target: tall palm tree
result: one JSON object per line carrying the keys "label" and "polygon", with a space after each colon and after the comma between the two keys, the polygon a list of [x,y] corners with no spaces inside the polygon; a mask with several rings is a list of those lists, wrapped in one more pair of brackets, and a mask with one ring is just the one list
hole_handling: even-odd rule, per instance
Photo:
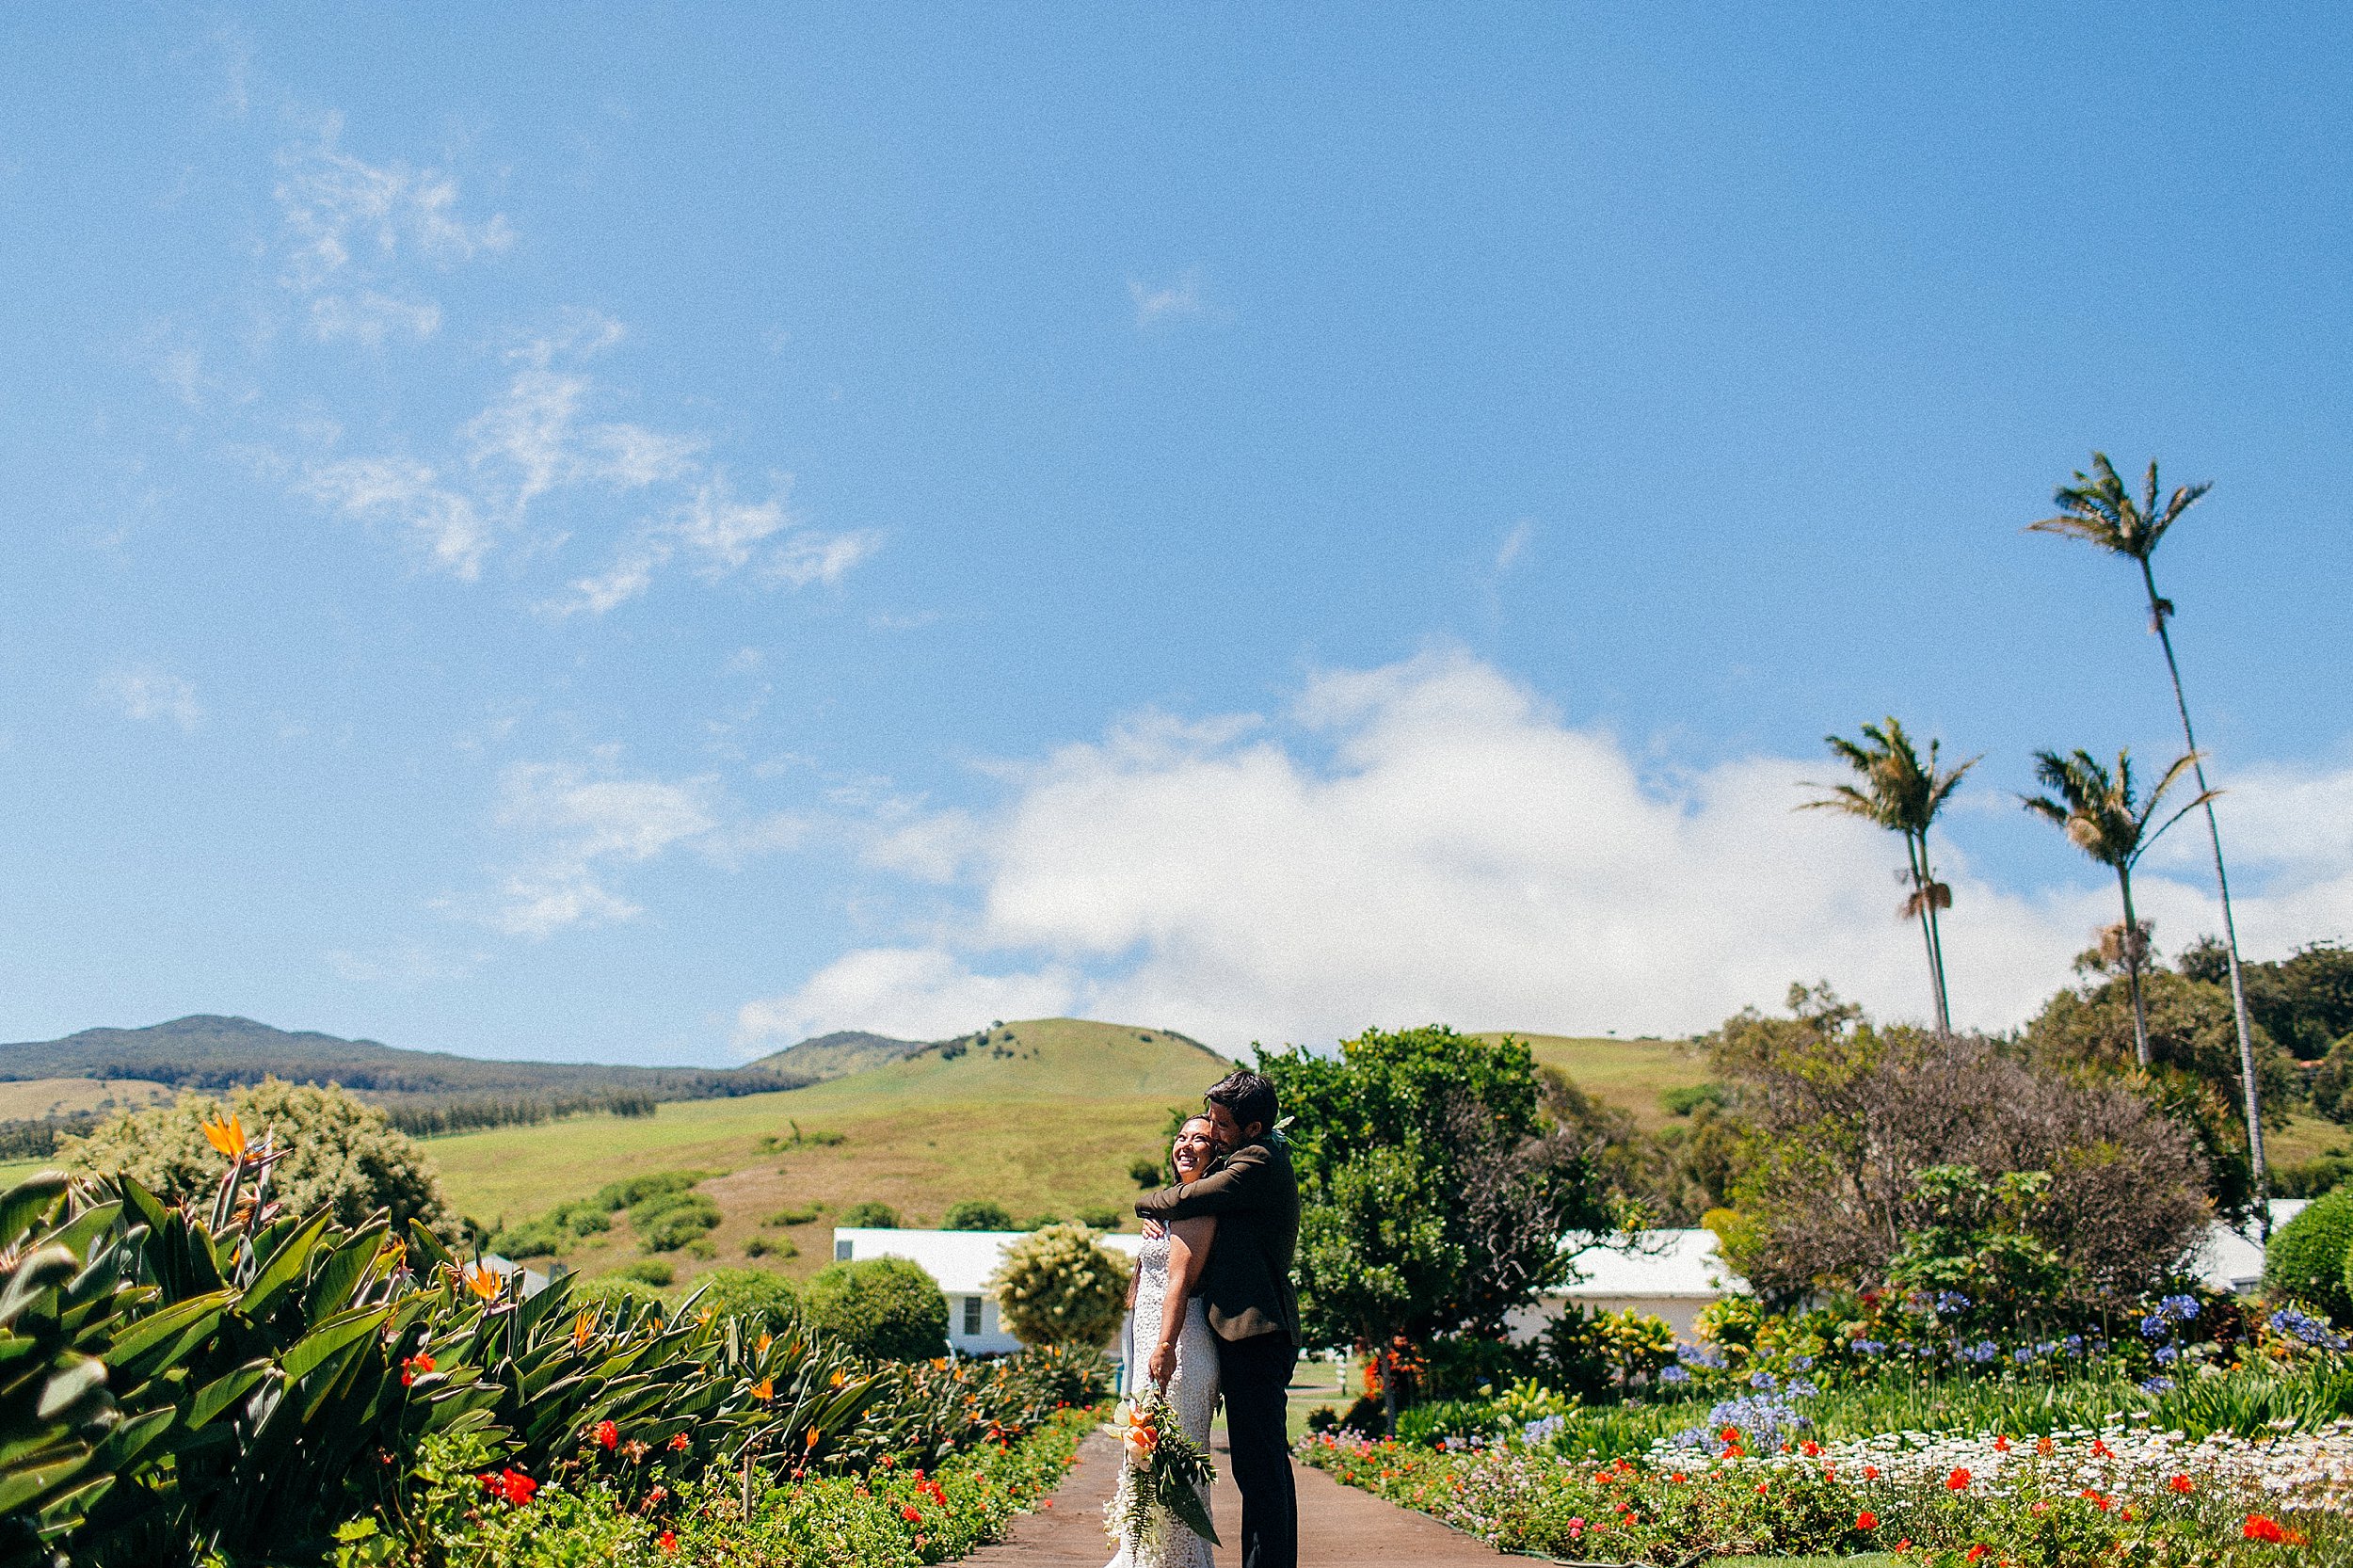
{"label": "tall palm tree", "polygon": [[1825,744],[1862,776],[1862,785],[1805,783],[1804,787],[1826,792],[1797,808],[1836,809],[1902,835],[1906,845],[1909,895],[1899,909],[1899,919],[1921,920],[1938,1031],[1949,1033],[1950,1017],[1938,910],[1951,906],[1951,889],[1934,876],[1927,840],[1931,824],[1964,776],[1981,759],[1973,758],[1950,769],[1939,771],[1939,742],[1930,739],[1925,764],[1898,720],[1890,715],[1881,725],[1863,724],[1860,743],[1831,734]]}
{"label": "tall palm tree", "polygon": [[2137,564],[2148,601],[2151,631],[2160,638],[2195,778],[2203,801],[2217,884],[2242,1076],[2251,1182],[2265,1236],[2269,1230],[2265,1171],[2252,1026],[2245,993],[2218,824],[2193,729],[2169,628],[2175,605],[2155,589],[2151,557],[2169,529],[2212,488],[2209,482],[2175,488],[2160,504],[2157,463],[2150,462],[2140,496],[2136,500],[2104,453],[2093,453],[2091,472],[2075,472],[2073,485],[2058,487],[2053,498],[2058,513],[2029,524],[2027,529],[2081,539]]}
{"label": "tall palm tree", "polygon": [[2131,872],[2142,855],[2181,817],[2207,803],[2216,792],[2204,791],[2154,828],[2151,827],[2169,790],[2197,764],[2194,752],[2176,760],[2142,799],[2137,800],[2129,753],[2120,750],[2113,774],[2080,747],[2069,756],[2047,750],[2035,752],[2038,778],[2059,796],[2020,796],[2026,809],[2059,825],[2073,843],[2094,860],[2112,869],[2118,877],[2123,911],[2121,946],[2127,971],[2138,1066],[2149,1068],[2152,1059],[2140,977],[2147,948],[2145,929],[2137,920],[2132,898]]}

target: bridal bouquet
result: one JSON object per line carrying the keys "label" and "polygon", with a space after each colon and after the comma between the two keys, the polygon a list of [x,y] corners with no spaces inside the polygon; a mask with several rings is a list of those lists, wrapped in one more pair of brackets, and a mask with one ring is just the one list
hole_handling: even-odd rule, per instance
{"label": "bridal bouquet", "polygon": [[1156,1536],[1160,1520],[1171,1515],[1206,1542],[1221,1544],[1197,1489],[1206,1487],[1214,1480],[1214,1467],[1206,1451],[1186,1434],[1163,1394],[1154,1389],[1120,1408],[1113,1421],[1128,1458],[1128,1473],[1114,1504],[1119,1538],[1136,1544]]}

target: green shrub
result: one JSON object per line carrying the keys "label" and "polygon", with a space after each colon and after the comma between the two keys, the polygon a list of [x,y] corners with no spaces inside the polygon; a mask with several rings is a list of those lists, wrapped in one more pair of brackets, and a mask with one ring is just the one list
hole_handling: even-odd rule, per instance
{"label": "green shrub", "polygon": [[791,1281],[771,1271],[754,1268],[725,1268],[708,1272],[696,1282],[696,1304],[725,1315],[754,1320],[770,1329],[779,1329],[798,1316],[798,1297]]}
{"label": "green shrub", "polygon": [[1018,1228],[1030,1231],[1035,1231],[1064,1223],[1061,1216],[1048,1212],[1034,1214]]}
{"label": "green shrub", "polygon": [[651,1283],[621,1273],[613,1273],[575,1284],[568,1295],[569,1300],[584,1307],[632,1307],[647,1304],[667,1312],[667,1301],[663,1291]]}
{"label": "green shrub", "polygon": [[551,1218],[541,1218],[504,1227],[489,1238],[488,1251],[515,1259],[556,1256],[565,1250],[573,1238],[572,1232]]}
{"label": "green shrub", "polygon": [[789,1228],[811,1224],[817,1219],[822,1207],[813,1204],[805,1206],[790,1206],[769,1215],[763,1223],[772,1228]]}
{"label": "green shrub", "polygon": [[1109,1204],[1091,1204],[1080,1207],[1075,1212],[1078,1222],[1094,1229],[1106,1232],[1117,1230],[1126,1217],[1121,1210]]}
{"label": "green shrub", "polygon": [[[271,1171],[271,1195],[290,1212],[307,1214],[327,1204],[338,1224],[357,1227],[379,1208],[389,1208],[395,1231],[415,1221],[446,1233],[456,1224],[429,1160],[420,1145],[392,1127],[384,1112],[337,1088],[287,1083],[272,1078],[225,1096],[225,1108],[236,1116],[257,1150],[266,1136],[282,1155]],[[221,1160],[201,1131],[201,1123],[223,1110],[223,1098],[184,1093],[174,1105],[114,1118],[83,1138],[65,1140],[57,1149],[58,1163],[76,1175],[128,1175],[168,1201],[208,1204],[221,1178]]]}
{"label": "green shrub", "polygon": [[802,1299],[807,1319],[819,1332],[835,1336],[860,1353],[878,1359],[918,1361],[941,1356],[947,1352],[948,1306],[937,1283],[918,1265],[901,1258],[884,1257],[827,1265],[808,1283]]}
{"label": "green shrub", "polygon": [[1003,1205],[988,1199],[966,1199],[950,1207],[941,1228],[959,1231],[1000,1231],[1014,1228],[1011,1213]]}
{"label": "green shrub", "polygon": [[1101,1345],[1119,1328],[1129,1274],[1128,1266],[1101,1248],[1086,1226],[1055,1224],[1041,1228],[1008,1247],[991,1284],[998,1296],[1001,1321],[1026,1345]]}
{"label": "green shrub", "polygon": [[888,1205],[876,1201],[867,1201],[853,1206],[843,1213],[840,1223],[843,1226],[853,1228],[899,1228],[902,1223],[898,1212]]}
{"label": "green shrub", "polygon": [[2348,1294],[2346,1276],[2348,1254],[2353,1254],[2353,1189],[2339,1189],[2314,1201],[2273,1235],[2266,1249],[2264,1285],[2270,1293],[2292,1297],[2322,1310],[2340,1323],[2353,1320],[2353,1295]]}
{"label": "green shrub", "polygon": [[704,1194],[689,1192],[668,1192],[650,1195],[634,1204],[628,1211],[632,1226],[646,1250],[657,1252],[677,1250],[697,1240],[719,1224],[721,1216],[715,1202]]}
{"label": "green shrub", "polygon": [[615,1277],[637,1282],[655,1287],[669,1287],[676,1279],[676,1270],[666,1261],[645,1259],[631,1262],[616,1272]]}
{"label": "green shrub", "polygon": [[634,1208],[648,1199],[666,1194],[684,1193],[718,1173],[707,1171],[676,1171],[646,1174],[607,1184],[590,1200],[588,1207],[607,1212]]}

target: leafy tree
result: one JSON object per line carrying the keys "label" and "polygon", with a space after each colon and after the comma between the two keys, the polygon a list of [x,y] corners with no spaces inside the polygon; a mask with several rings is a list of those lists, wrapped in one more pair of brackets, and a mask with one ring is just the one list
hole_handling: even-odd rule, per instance
{"label": "leafy tree", "polygon": [[1101,1348],[1118,1330],[1125,1309],[1129,1267],[1097,1244],[1094,1231],[1081,1224],[1055,1224],[1039,1228],[1007,1247],[990,1286],[997,1295],[1000,1321],[1026,1345],[1079,1345]]}
{"label": "leafy tree", "polygon": [[1417,1342],[1458,1332],[1500,1336],[1508,1314],[1568,1272],[1563,1238],[1593,1236],[1615,1227],[1592,1136],[1559,1125],[1545,1111],[1531,1055],[1517,1039],[1478,1039],[1434,1026],[1391,1033],[1373,1030],[1342,1044],[1337,1056],[1258,1050],[1257,1069],[1274,1082],[1284,1111],[1296,1119],[1289,1133],[1304,1201],[1297,1278],[1309,1341],[1365,1344],[1387,1352],[1401,1335]]}
{"label": "leafy tree", "polygon": [[[2112,1079],[2192,1132],[2203,1151],[2208,1192],[2218,1210],[2243,1215],[2253,1200],[2240,1107],[2245,1103],[2230,998],[2223,985],[2159,967],[2141,974],[2141,1020],[2146,1029],[2152,1064],[2145,1070],[2137,1067],[2135,1016],[2125,975],[2096,976],[2086,985],[2059,990],[2026,1026],[2020,1041],[2028,1059],[2044,1072]],[[2278,1113],[2293,1087],[2293,1069],[2258,1025],[2256,1042],[2262,1102]]]}
{"label": "leafy tree", "polygon": [[951,1206],[942,1223],[942,1227],[949,1230],[1001,1231],[1014,1228],[1012,1215],[1004,1206],[992,1200],[967,1199]]}
{"label": "leafy tree", "polygon": [[1905,1236],[1887,1268],[1887,1284],[1901,1289],[1958,1293],[1967,1299],[1976,1322],[2005,1326],[2036,1315],[2047,1302],[2063,1298],[2070,1283],[2067,1261],[2037,1228],[2040,1211],[2049,1197],[2052,1180],[2047,1171],[2005,1171],[1990,1180],[1972,1164],[1933,1165],[1915,1176],[1913,1197],[1922,1218]]}
{"label": "leafy tree", "polygon": [[898,1212],[889,1205],[877,1201],[866,1201],[852,1206],[842,1214],[841,1224],[848,1228],[899,1228],[902,1223]]}
{"label": "leafy tree", "polygon": [[[2318,1061],[2353,1032],[2353,951],[2337,942],[2324,941],[2304,945],[2284,961],[2242,964],[2245,992],[2255,1027],[2299,1060]],[[2175,965],[2185,975],[2227,984],[2228,951],[2219,939],[2209,936],[2182,952]]]}
{"label": "leafy tree", "polygon": [[811,1278],[804,1288],[803,1304],[810,1325],[875,1360],[920,1361],[946,1354],[949,1313],[944,1294],[930,1274],[909,1260],[887,1257],[830,1264]]}
{"label": "leafy tree", "polygon": [[[2259,1199],[2265,1190],[2265,1160],[2254,1033],[2238,952],[2218,824],[2188,711],[2169,626],[2176,607],[2154,587],[2152,556],[2167,533],[2212,487],[2206,483],[2176,488],[2160,504],[2157,462],[2151,460],[2138,499],[2132,494],[2105,454],[2094,452],[2090,474],[2076,471],[2073,485],[2058,487],[2053,498],[2057,513],[2029,524],[2028,529],[2079,539],[2137,565],[2147,599],[2151,631],[2160,639],[2184,731],[2185,746],[2208,824],[2224,929],[2223,938],[2245,1096],[2245,1123],[2252,1184]],[[2268,1231],[2267,1210],[2258,1205],[2262,1224]]]}
{"label": "leafy tree", "polygon": [[[2128,752],[2119,751],[2113,774],[2080,747],[2068,756],[2047,750],[2036,752],[2038,778],[2057,795],[2021,796],[2026,809],[2058,825],[2085,855],[2112,870],[2119,880],[2123,917],[2119,939],[2134,1009],[2136,1058],[2141,1068],[2149,1067],[2152,1058],[2139,977],[2148,958],[2147,928],[2137,920],[2132,901],[2131,872],[2144,853],[2182,816],[2212,797],[2207,791],[2178,809],[2160,825],[2151,828],[2169,788],[2196,763],[2195,754],[2176,760],[2150,789],[2145,799],[2137,799]],[[2248,1072],[2254,1071],[2251,1048],[2243,1050]]]}
{"label": "leafy tree", "polygon": [[[225,1103],[258,1149],[266,1139],[280,1157],[272,1168],[271,1192],[289,1212],[309,1213],[328,1204],[338,1224],[357,1227],[378,1209],[389,1209],[395,1229],[414,1221],[443,1230],[456,1223],[428,1158],[416,1143],[392,1127],[386,1113],[337,1087],[293,1084],[272,1078],[226,1095]],[[205,1135],[204,1123],[223,1113],[224,1100],[211,1095],[184,1094],[174,1105],[120,1115],[59,1146],[58,1159],[68,1170],[89,1176],[129,1175],[168,1202],[207,1202],[221,1179],[220,1158]]]}
{"label": "leafy tree", "polygon": [[1934,1167],[1970,1165],[1991,1184],[2011,1172],[2048,1172],[2051,1186],[2020,1223],[2062,1260],[2074,1291],[2134,1293],[2159,1280],[2207,1222],[2203,1165],[2188,1134],[2123,1087],[2037,1067],[1983,1037],[1875,1026],[1826,988],[1793,987],[1787,1019],[1743,1011],[1708,1038],[1718,1074],[1737,1083],[1747,1133],[1732,1217],[1710,1216],[1733,1265],[1769,1296],[1886,1285],[1906,1236],[1936,1223],[1948,1195],[1920,1178]]}
{"label": "leafy tree", "polygon": [[1930,739],[1925,763],[1899,722],[1891,715],[1881,725],[1864,724],[1860,743],[1831,734],[1825,743],[1860,776],[1863,784],[1806,785],[1826,792],[1798,808],[1836,809],[1903,836],[1911,892],[1899,911],[1900,919],[1919,919],[1929,970],[1936,1026],[1942,1032],[1951,1027],[1938,910],[1951,906],[1950,888],[1935,877],[1927,840],[1935,819],[1978,757],[1940,771],[1938,741]]}

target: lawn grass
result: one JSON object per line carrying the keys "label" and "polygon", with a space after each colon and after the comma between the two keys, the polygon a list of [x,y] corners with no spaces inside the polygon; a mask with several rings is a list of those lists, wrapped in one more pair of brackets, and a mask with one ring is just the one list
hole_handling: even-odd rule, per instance
{"label": "lawn grass", "polygon": [[141,1109],[152,1104],[171,1102],[175,1092],[164,1083],[136,1079],[106,1080],[72,1077],[0,1081],[0,1120],[35,1120],[89,1111]]}

